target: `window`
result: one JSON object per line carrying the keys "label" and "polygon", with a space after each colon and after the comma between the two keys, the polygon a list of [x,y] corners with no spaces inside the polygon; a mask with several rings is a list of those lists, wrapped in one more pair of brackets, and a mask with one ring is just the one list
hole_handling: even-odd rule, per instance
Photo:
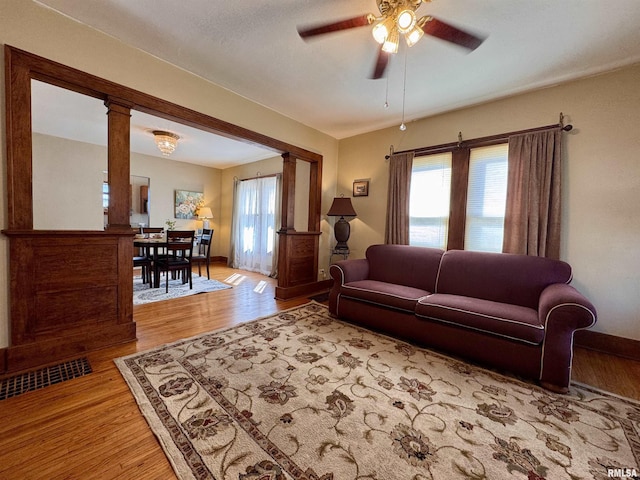
{"label": "window", "polygon": [[235,247],[233,265],[236,268],[259,272],[266,275],[271,274],[273,267],[273,260],[276,232],[276,220],[277,176],[269,176],[241,181],[238,186],[234,206],[234,225],[232,234]]}
{"label": "window", "polygon": [[452,249],[461,249],[496,252],[502,251],[507,183],[508,143],[501,143],[496,145],[480,146],[474,148],[453,146],[448,151],[418,156],[414,158],[411,181],[410,198],[410,245]]}
{"label": "window", "polygon": [[502,252],[507,185],[508,144],[471,149],[469,161],[469,176],[467,196],[464,249],[469,250],[496,252]]}
{"label": "window", "polygon": [[451,152],[437,154],[414,158],[412,172],[410,196],[410,244],[418,246],[445,248],[447,243],[450,203],[451,175]]}
{"label": "window", "polygon": [[106,212],[109,206],[109,185],[107,182],[103,182],[102,187],[102,205],[105,212]]}

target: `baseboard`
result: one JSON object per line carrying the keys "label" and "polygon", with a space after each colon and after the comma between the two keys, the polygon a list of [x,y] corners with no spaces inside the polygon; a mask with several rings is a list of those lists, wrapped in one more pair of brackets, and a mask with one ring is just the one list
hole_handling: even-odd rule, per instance
{"label": "baseboard", "polygon": [[210,259],[211,262],[228,264],[227,263],[228,261],[228,258],[223,256],[211,256]]}
{"label": "baseboard", "polygon": [[5,372],[6,372],[6,362],[7,348],[0,348],[0,375]]}
{"label": "baseboard", "polygon": [[633,360],[640,361],[640,341],[635,340],[588,330],[580,330],[575,332],[574,337],[574,346],[588,349]]}
{"label": "baseboard", "polygon": [[333,284],[333,279],[329,279],[310,283],[292,287],[276,287],[275,292],[275,298],[281,300],[286,300],[292,298],[311,294],[330,289]]}

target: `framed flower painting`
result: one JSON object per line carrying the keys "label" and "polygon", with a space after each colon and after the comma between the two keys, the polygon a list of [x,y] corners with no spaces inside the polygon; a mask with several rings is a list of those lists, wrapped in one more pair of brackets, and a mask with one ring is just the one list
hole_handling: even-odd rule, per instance
{"label": "framed flower painting", "polygon": [[197,219],[197,215],[198,209],[204,205],[204,193],[200,192],[194,192],[182,190],[175,190],[175,219]]}

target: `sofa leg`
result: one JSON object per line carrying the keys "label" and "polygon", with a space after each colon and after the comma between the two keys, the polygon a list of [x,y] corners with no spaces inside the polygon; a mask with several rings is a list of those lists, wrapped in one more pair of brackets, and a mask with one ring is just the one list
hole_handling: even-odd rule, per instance
{"label": "sofa leg", "polygon": [[568,393],[570,388],[566,387],[562,387],[546,382],[541,381],[540,384],[542,387],[555,393],[564,394]]}

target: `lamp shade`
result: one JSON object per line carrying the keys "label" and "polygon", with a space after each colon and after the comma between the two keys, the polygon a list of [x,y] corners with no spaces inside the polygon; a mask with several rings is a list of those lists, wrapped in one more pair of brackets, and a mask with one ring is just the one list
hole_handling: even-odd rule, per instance
{"label": "lamp shade", "polygon": [[213,216],[211,208],[207,207],[202,207],[198,209],[198,219],[204,220],[203,221],[203,229],[209,230],[210,228],[210,224],[209,219],[214,217]]}
{"label": "lamp shade", "polygon": [[329,211],[327,213],[328,216],[358,216],[354,209],[350,198],[340,197],[335,197]]}
{"label": "lamp shade", "polygon": [[201,207],[198,211],[198,218],[201,219],[213,218],[213,216],[211,208],[207,207]]}

